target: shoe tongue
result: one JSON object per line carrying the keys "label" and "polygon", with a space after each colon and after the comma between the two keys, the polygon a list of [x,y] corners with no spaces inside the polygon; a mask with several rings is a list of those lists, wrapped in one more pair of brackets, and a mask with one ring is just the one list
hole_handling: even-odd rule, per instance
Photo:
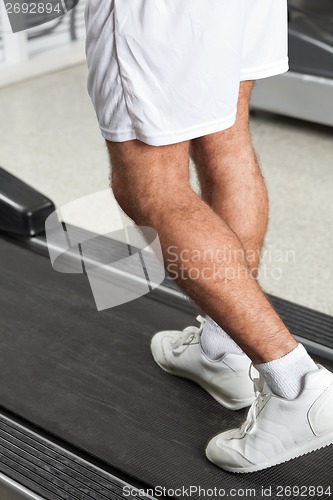
{"label": "shoe tongue", "polygon": [[256,388],[260,393],[272,395],[273,393],[272,391],[266,382],[264,378],[260,373],[258,378],[255,379],[256,383]]}
{"label": "shoe tongue", "polygon": [[265,394],[274,395],[273,391],[270,388],[266,382],[267,381],[264,381],[263,386],[263,391],[261,391]]}

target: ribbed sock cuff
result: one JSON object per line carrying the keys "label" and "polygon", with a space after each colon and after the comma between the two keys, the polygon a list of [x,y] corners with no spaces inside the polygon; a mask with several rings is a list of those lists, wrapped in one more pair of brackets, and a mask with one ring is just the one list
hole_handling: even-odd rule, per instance
{"label": "ribbed sock cuff", "polygon": [[214,360],[220,359],[225,353],[234,353],[239,354],[243,352],[241,349],[233,340],[213,319],[206,315],[202,333],[200,337],[200,344],[204,352],[209,359]]}
{"label": "ribbed sock cuff", "polygon": [[266,363],[256,364],[254,366],[262,375],[273,393],[281,397],[292,400],[296,398],[303,390],[304,376],[309,372],[319,368],[309,355],[302,344],[298,344],[292,351],[280,358]]}

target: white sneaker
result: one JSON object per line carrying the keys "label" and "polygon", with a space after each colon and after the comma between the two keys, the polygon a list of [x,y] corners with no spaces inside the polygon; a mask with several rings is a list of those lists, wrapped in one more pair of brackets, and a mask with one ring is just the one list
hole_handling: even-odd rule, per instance
{"label": "white sneaker", "polygon": [[248,411],[247,419],[240,428],[227,431],[215,436],[208,444],[206,450],[207,458],[215,464],[228,471],[235,472],[251,472],[261,470],[290,460],[333,443],[333,374],[322,366],[318,365],[319,369],[308,373],[305,378],[305,386],[301,394],[295,400],[287,400],[272,394],[262,377],[255,379],[254,383],[258,394],[256,400]]}
{"label": "white sneaker", "polygon": [[229,353],[225,354],[220,360],[214,361],[209,360],[201,349],[199,340],[205,319],[198,315],[197,319],[201,324],[200,328],[193,326],[188,327],[181,331],[162,331],[155,334],[151,342],[151,350],[155,361],[166,372],[194,381],[207,391],[214,399],[228,409],[236,410],[251,405],[255,398],[253,383],[249,377],[250,359],[243,353],[239,354]]}

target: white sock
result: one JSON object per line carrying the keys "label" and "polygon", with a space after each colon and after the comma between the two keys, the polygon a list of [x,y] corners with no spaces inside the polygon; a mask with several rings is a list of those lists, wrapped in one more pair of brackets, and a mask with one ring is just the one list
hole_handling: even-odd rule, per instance
{"label": "white sock", "polygon": [[254,364],[254,367],[261,373],[272,392],[281,397],[291,400],[296,398],[303,391],[304,377],[308,372],[318,369],[317,365],[308,354],[306,350],[302,344],[298,344],[292,351],[280,358],[266,363]]}
{"label": "white sock", "polygon": [[243,352],[241,349],[221,327],[213,320],[209,316],[205,316],[205,321],[202,332],[200,338],[200,344],[204,352],[208,358],[212,360],[216,360],[222,357],[226,353],[235,353],[239,354]]}

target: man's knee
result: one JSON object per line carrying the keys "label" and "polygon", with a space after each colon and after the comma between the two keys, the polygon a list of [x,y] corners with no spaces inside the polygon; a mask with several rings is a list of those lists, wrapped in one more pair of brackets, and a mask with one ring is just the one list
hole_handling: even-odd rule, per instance
{"label": "man's knee", "polygon": [[142,217],[147,207],[146,200],[148,195],[144,172],[140,156],[145,145],[138,140],[120,143],[111,142],[107,141],[107,144],[111,168],[110,185],[117,203],[124,212],[138,224],[142,223]]}
{"label": "man's knee", "polygon": [[156,212],[159,213],[172,197],[180,190],[184,190],[188,181],[188,155],[189,141],[168,146],[153,147],[136,140],[125,143],[115,143],[107,142],[110,157],[111,169],[111,186],[115,197],[122,210],[138,224],[145,225],[151,225]]}
{"label": "man's knee", "polygon": [[122,179],[121,176],[114,176],[112,173],[111,180],[111,186],[115,199],[120,207],[136,224],[141,225],[149,224],[149,205],[147,201],[148,196],[143,196],[139,194],[139,190],[134,186],[129,184],[126,179]]}

